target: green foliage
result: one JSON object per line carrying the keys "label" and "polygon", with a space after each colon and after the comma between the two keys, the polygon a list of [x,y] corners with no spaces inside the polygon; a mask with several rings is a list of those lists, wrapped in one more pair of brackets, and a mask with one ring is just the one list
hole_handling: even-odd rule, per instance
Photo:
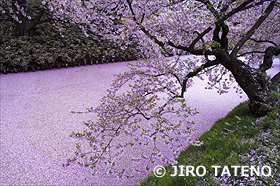
{"label": "green foliage", "polygon": [[210,43],[210,47],[215,48],[220,48],[221,47],[221,43],[216,41],[212,41],[214,42],[211,44]]}
{"label": "green foliage", "polygon": [[31,0],[31,2],[39,5],[42,3],[42,0]]}
{"label": "green foliage", "polygon": [[272,91],[270,94],[270,98],[274,100],[280,100],[280,92],[278,91]]}

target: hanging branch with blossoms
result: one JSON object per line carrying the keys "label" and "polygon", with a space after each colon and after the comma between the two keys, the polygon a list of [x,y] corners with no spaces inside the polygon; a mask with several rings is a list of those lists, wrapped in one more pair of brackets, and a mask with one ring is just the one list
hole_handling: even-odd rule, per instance
{"label": "hanging branch with blossoms", "polygon": [[[137,163],[147,163],[146,169],[149,170],[151,164],[160,163],[174,163],[180,152],[189,142],[196,146],[202,143],[191,138],[191,134],[196,130],[193,126],[194,122],[188,118],[198,113],[196,110],[187,106],[186,101],[181,95],[181,83],[184,73],[192,69],[195,64],[191,63],[186,66],[179,57],[174,60],[168,60],[163,63],[164,58],[160,59],[151,61],[144,60],[138,63],[129,65],[130,71],[117,75],[106,96],[102,98],[101,103],[98,107],[89,109],[88,112],[96,113],[99,121],[88,121],[84,123],[88,129],[81,133],[72,133],[71,136],[83,139],[89,143],[89,148],[84,149],[78,144],[75,158],[69,160],[69,162],[75,161],[84,166],[88,166],[95,170],[96,166],[101,162],[109,165],[109,172],[118,173],[121,177],[126,167],[120,168],[122,166],[115,161],[129,149],[146,147],[150,151],[145,151],[129,159]],[[129,84],[129,91],[122,92],[122,86]],[[186,86],[190,87],[192,83],[191,79]],[[165,153],[162,153],[163,145]],[[90,152],[85,150],[90,148]]]}

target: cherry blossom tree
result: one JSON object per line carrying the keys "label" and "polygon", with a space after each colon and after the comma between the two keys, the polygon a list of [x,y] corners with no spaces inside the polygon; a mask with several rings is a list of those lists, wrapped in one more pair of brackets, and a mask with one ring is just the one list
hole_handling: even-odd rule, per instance
{"label": "cherry blossom tree", "polygon": [[[85,153],[78,145],[76,154],[82,157],[84,166],[89,166],[94,169],[97,164],[101,162],[108,163],[110,171],[117,172],[122,176],[124,169],[115,168],[117,157],[124,152],[125,148],[137,146],[147,146],[150,150],[132,158],[135,161],[140,159],[147,162],[147,170],[150,163],[161,161],[172,164],[182,148],[188,139],[195,145],[200,145],[195,139],[191,139],[190,135],[194,130],[188,117],[197,113],[192,108],[188,107],[184,98],[186,90],[193,84],[193,77],[203,78],[203,74],[208,75],[209,83],[208,89],[217,88],[220,94],[228,92],[233,81],[237,82],[240,87],[236,88],[238,92],[242,90],[246,93],[250,101],[250,109],[256,116],[264,116],[270,109],[271,105],[268,98],[270,92],[279,82],[279,73],[273,78],[269,78],[265,72],[272,67],[273,57],[280,54],[279,41],[279,29],[276,25],[279,21],[279,2],[271,0],[215,1],[206,0],[188,1],[184,0],[178,1],[154,1],[118,0],[109,2],[87,1],[98,6],[100,11],[104,13],[102,21],[109,25],[114,25],[114,21],[119,20],[122,24],[107,36],[120,42],[130,42],[131,38],[137,38],[140,42],[139,49],[149,58],[129,67],[131,71],[118,75],[98,108],[92,108],[88,110],[98,115],[99,120],[95,122],[89,121],[84,124],[89,128],[83,133],[73,133],[72,135],[89,142],[91,151]],[[163,143],[170,149],[171,154],[158,147]],[[183,54],[190,54],[197,57],[185,59],[179,57]],[[126,84],[131,89],[123,94],[122,89]],[[170,59],[164,56],[169,54],[176,56]],[[145,124],[139,125],[145,119]]]}
{"label": "cherry blossom tree", "polygon": [[[41,1],[39,0],[34,0],[30,1],[26,0],[4,0],[0,1],[0,12],[3,16],[5,14],[9,16],[9,18],[15,20],[16,27],[16,31],[18,36],[22,36],[31,35],[35,26],[46,22],[50,22],[52,20],[51,17],[47,19],[42,19],[42,18],[46,11],[44,10],[46,9],[41,6],[40,8]],[[29,12],[29,15],[26,10],[26,9],[31,8],[29,7],[33,7],[33,12]],[[34,5],[37,6],[34,12]]]}
{"label": "cherry blossom tree", "polygon": [[[118,157],[123,153],[125,148],[147,147],[148,150],[131,159],[136,162],[144,160],[147,164],[147,169],[154,163],[160,161],[167,163],[174,163],[187,140],[197,146],[201,143],[190,138],[190,134],[195,130],[188,117],[197,113],[195,109],[189,107],[185,101],[186,91],[193,83],[193,77],[208,78],[209,89],[216,88],[219,94],[227,93],[234,80],[238,83],[237,92],[244,91],[250,100],[250,111],[257,116],[265,116],[272,106],[269,100],[269,94],[280,81],[280,72],[273,78],[266,76],[266,71],[272,67],[273,58],[280,54],[279,43],[280,39],[279,28],[280,15],[279,2],[275,0],[136,0],[83,0],[79,1],[67,0],[43,0],[40,5],[51,12],[55,20],[79,25],[86,36],[90,32],[98,33],[103,37],[119,42],[120,44],[127,43],[137,40],[144,59],[136,64],[130,65],[130,71],[118,75],[98,107],[88,109],[88,111],[97,114],[98,120],[84,122],[87,128],[84,132],[72,133],[71,136],[83,139],[90,145],[85,149],[81,145],[77,145],[76,157],[67,161],[75,161],[84,166],[94,169],[102,162],[106,164],[110,172],[117,172],[121,177],[126,170],[116,168]],[[21,16],[28,18],[23,12],[20,16],[10,13],[21,25]],[[191,54],[192,58],[180,58],[180,55]],[[8,5],[12,1],[5,0],[2,4]],[[162,149],[162,145],[169,147],[169,151]],[[123,87],[130,90],[123,92]],[[165,56],[174,56],[169,59]]]}

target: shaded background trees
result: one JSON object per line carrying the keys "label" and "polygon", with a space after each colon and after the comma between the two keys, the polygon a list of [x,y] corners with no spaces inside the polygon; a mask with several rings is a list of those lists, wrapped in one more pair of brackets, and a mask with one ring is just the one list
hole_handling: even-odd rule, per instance
{"label": "shaded background trees", "polygon": [[130,45],[122,48],[114,41],[103,37],[97,32],[88,34],[87,37],[85,35],[77,25],[70,24],[69,22],[54,18],[52,13],[42,3],[42,1],[26,0],[21,0],[17,1],[1,1],[0,6],[0,19],[1,23],[0,28],[0,32],[3,37],[0,38],[0,69],[1,73],[15,72],[33,70],[31,71],[81,65],[132,60],[140,58],[140,53],[136,48],[137,43],[135,42]]}

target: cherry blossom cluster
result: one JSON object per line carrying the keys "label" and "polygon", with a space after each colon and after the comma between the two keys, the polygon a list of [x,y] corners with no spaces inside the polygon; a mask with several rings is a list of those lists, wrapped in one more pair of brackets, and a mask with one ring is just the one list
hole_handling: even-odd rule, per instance
{"label": "cherry blossom cluster", "polygon": [[[21,23],[22,23],[22,19],[21,21],[18,16],[20,15],[18,14],[20,14],[25,17],[29,19],[30,21],[31,17],[29,16],[27,16],[25,11],[24,7],[20,6],[17,1],[16,1],[5,0],[0,2],[0,11],[2,14],[6,14],[6,13],[10,15],[16,22]],[[6,8],[7,10],[3,9]]]}

